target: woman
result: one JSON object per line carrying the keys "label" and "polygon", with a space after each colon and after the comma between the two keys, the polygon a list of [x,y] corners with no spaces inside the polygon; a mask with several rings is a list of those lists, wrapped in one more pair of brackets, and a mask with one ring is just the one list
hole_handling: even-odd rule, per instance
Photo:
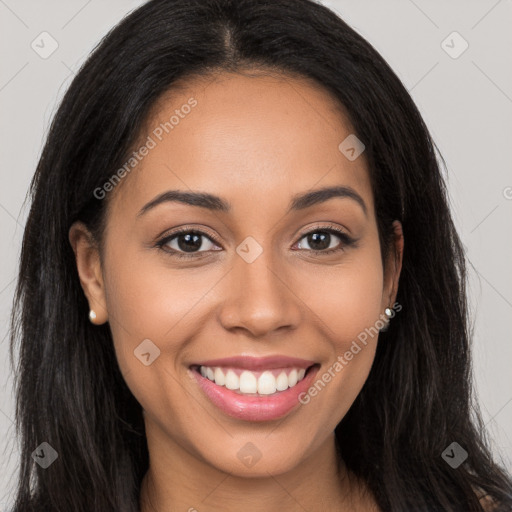
{"label": "woman", "polygon": [[512,478],[492,459],[478,415],[473,415],[463,247],[453,225],[433,144],[425,124],[403,85],[378,53],[335,14],[310,0],[152,0],[132,13],[107,35],[76,76],[57,112],[31,186],[32,205],[25,232],[12,328],[12,350],[19,341],[17,416],[23,447],[15,510],[132,511],[333,510],[446,511],[512,510]]}

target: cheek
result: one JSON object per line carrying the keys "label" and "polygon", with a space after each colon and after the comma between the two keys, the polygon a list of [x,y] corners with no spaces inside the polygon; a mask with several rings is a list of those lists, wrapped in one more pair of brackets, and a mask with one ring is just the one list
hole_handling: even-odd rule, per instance
{"label": "cheek", "polygon": [[313,385],[303,398],[303,403],[308,405],[311,415],[322,419],[325,424],[333,428],[341,421],[361,390],[367,378],[373,362],[378,338],[379,317],[382,298],[383,275],[378,244],[354,252],[345,258],[342,264],[336,267],[326,267],[315,274],[314,285],[310,286],[307,292],[307,305],[321,321],[319,325],[323,332],[323,338],[329,342],[329,358],[325,361]]}
{"label": "cheek", "polygon": [[367,247],[348,253],[339,265],[319,267],[313,272],[307,272],[302,276],[298,276],[297,282],[308,283],[297,293],[301,297],[305,297],[305,303],[320,320],[326,337],[336,349],[339,354],[348,350],[351,342],[367,329],[373,326],[379,318],[383,291],[383,274],[378,245],[375,247]]}
{"label": "cheek", "polygon": [[181,386],[178,382],[184,372],[176,371],[180,361],[180,353],[186,345],[187,338],[190,334],[190,324],[197,322],[192,317],[201,298],[212,285],[204,282],[204,276],[175,272],[161,263],[155,264],[155,257],[149,254],[139,255],[135,249],[130,250],[125,246],[119,245],[127,250],[123,251],[112,247],[105,265],[105,283],[107,290],[107,304],[110,327],[117,359],[126,384],[143,408],[154,417],[156,411],[181,410],[174,420],[176,425],[192,423],[186,403],[183,399],[183,393],[177,392]]}
{"label": "cheek", "polygon": [[222,269],[211,266],[183,269],[178,269],[176,263],[167,262],[165,254],[155,255],[154,250],[142,252],[137,247],[129,247],[127,243],[111,245],[105,264],[105,284],[107,291],[107,304],[110,326],[119,363],[124,373],[134,368],[139,368],[141,362],[133,356],[141,343],[148,339],[158,347],[168,369],[179,364],[179,352],[186,347],[186,341],[201,324],[197,316],[203,311],[208,299],[207,293],[214,288],[224,273]]}
{"label": "cheek", "polygon": [[374,325],[379,316],[382,297],[382,274],[373,267],[363,268],[359,266],[346,272],[340,272],[339,276],[334,277],[326,284],[324,298],[317,295],[316,299],[322,307],[320,310],[325,317],[325,320],[340,341],[340,350],[344,348],[347,341],[355,339],[367,328]]}

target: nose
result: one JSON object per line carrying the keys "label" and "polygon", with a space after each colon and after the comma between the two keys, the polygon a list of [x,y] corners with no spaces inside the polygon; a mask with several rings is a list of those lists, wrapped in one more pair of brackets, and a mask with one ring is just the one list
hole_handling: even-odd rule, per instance
{"label": "nose", "polygon": [[230,331],[243,330],[250,333],[251,337],[263,337],[271,334],[279,329],[296,329],[299,324],[301,311],[301,300],[293,291],[293,285],[290,281],[289,272],[284,272],[282,266],[273,265],[270,255],[271,250],[265,250],[255,261],[249,263],[237,255],[227,283],[226,299],[222,303],[219,313],[219,319],[224,328]]}

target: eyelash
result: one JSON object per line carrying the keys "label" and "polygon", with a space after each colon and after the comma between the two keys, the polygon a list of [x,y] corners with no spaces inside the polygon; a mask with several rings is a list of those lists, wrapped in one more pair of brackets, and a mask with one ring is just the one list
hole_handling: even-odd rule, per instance
{"label": "eyelash", "polygon": [[[201,253],[206,251],[191,253],[186,253],[174,250],[165,249],[164,246],[172,240],[181,234],[194,234],[205,237],[218,245],[221,245],[215,238],[201,231],[185,227],[178,229],[157,242],[156,246],[171,256],[180,259],[187,259],[204,257]],[[323,250],[317,250],[312,249],[308,250],[314,254],[325,255],[341,251],[344,251],[346,247],[355,246],[357,240],[351,237],[339,228],[331,225],[327,226],[319,226],[301,234],[298,241],[311,234],[321,232],[334,234],[340,238],[341,242],[339,247]]]}

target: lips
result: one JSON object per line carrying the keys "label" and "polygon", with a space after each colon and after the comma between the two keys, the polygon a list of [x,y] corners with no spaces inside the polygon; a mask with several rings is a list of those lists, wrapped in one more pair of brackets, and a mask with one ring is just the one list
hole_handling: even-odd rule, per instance
{"label": "lips", "polygon": [[[190,365],[191,375],[209,400],[224,413],[241,420],[258,422],[275,420],[287,415],[298,408],[301,403],[299,398],[311,385],[321,365],[309,360],[279,355],[266,357],[239,356],[203,361]],[[240,385],[247,391],[255,391],[254,384],[259,373],[263,373],[263,389],[259,378],[257,385],[257,393],[245,393],[236,388],[238,383],[230,384],[227,378],[237,380],[240,373]],[[221,368],[226,371],[225,385],[216,382],[218,374],[212,380],[213,375],[207,375],[215,370],[216,375]],[[278,373],[283,383],[274,380],[273,373]],[[282,369],[290,374],[285,380],[282,374]],[[253,380],[251,388],[247,381],[249,377]]]}
{"label": "lips", "polygon": [[271,395],[262,395],[252,396],[240,394],[223,386],[219,386],[196,371],[192,371],[191,374],[210,402],[226,415],[245,421],[256,422],[272,421],[284,417],[301,406],[300,398],[312,384],[320,365],[313,365],[306,373],[304,378],[294,386]]}

